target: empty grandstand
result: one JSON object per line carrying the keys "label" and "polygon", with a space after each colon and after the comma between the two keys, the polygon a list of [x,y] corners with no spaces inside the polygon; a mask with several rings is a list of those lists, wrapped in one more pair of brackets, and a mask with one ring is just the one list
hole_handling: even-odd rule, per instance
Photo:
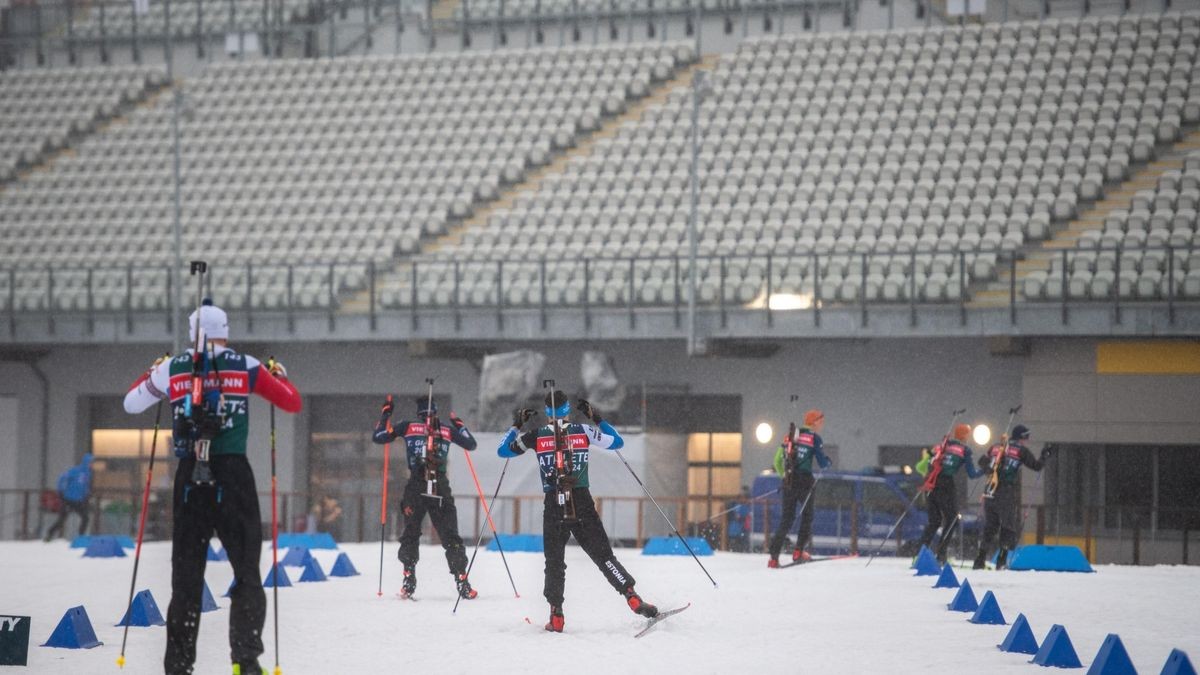
{"label": "empty grandstand", "polygon": [[[38,534],[37,494],[78,451],[94,450],[103,466],[96,509],[113,530],[124,528],[128,493],[140,489],[150,432],[125,414],[118,393],[159,354],[182,348],[184,320],[198,290],[229,311],[231,341],[281,358],[305,393],[305,413],[278,422],[280,484],[290,519],[332,499],[346,511],[337,536],[353,540],[374,529],[377,448],[368,435],[382,395],[424,393],[419,378],[436,376],[440,405],[474,419],[538,398],[525,392],[480,393],[488,381],[554,378],[573,396],[609,385],[605,415],[640,443],[679,515],[695,529],[770,465],[779,429],[809,404],[829,415],[828,450],[840,470],[908,466],[945,431],[945,411],[968,406],[979,424],[999,432],[1007,409],[1021,402],[1038,442],[1057,444],[1063,460],[1027,489],[1028,539],[1087,537],[1105,542],[1104,560],[1181,562],[1197,504],[1171,480],[1194,475],[1200,288],[1200,12],[1191,4],[997,1],[967,18],[950,3],[880,3],[497,0],[382,3],[191,2],[153,3],[77,6],[66,20],[46,6],[7,6],[2,34],[0,102],[0,538]],[[607,495],[606,517],[632,524],[639,492]],[[505,530],[534,529],[521,487],[514,488]],[[194,258],[211,263],[209,287],[196,290],[185,265]],[[486,365],[501,351],[524,365],[497,376]],[[494,50],[471,40],[496,28]],[[492,432],[510,418],[491,414]]]}

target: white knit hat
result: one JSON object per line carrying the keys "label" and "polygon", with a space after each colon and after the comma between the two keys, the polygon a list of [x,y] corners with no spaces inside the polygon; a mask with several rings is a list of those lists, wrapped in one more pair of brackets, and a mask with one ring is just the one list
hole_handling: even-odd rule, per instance
{"label": "white knit hat", "polygon": [[206,298],[201,306],[189,316],[189,341],[195,338],[198,313],[200,317],[200,325],[207,339],[228,339],[229,333],[228,317],[225,311],[212,304],[211,300]]}

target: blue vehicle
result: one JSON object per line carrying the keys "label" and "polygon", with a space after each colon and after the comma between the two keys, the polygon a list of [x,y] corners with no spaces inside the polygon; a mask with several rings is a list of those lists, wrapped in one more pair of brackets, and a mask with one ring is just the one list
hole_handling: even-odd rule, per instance
{"label": "blue vehicle", "polygon": [[[912,501],[922,481],[920,477],[900,473],[824,471],[815,485],[812,552],[823,555],[849,554],[855,536],[859,554],[871,554],[880,544],[902,513],[908,508],[908,514],[892,536],[883,546],[880,555],[896,555],[898,541],[900,555],[913,555],[916,551],[921,533],[928,522],[923,500]],[[755,503],[753,519],[754,540],[761,546],[764,532],[773,533],[779,522],[781,505],[778,490],[781,485],[781,478],[771,473],[757,476],[751,488],[751,497],[773,493]],[[962,508],[962,527],[970,548],[979,529],[978,516],[970,509]],[[794,540],[800,522],[798,517],[789,535]],[[764,531],[764,511],[767,526]]]}

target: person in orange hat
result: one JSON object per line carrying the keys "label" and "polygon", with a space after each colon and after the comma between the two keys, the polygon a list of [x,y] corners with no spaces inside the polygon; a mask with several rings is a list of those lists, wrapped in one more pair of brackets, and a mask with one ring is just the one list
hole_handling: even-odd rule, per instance
{"label": "person in orange hat", "polygon": [[970,479],[974,479],[983,475],[982,470],[976,468],[972,458],[972,451],[966,444],[971,432],[969,425],[960,423],[955,426],[951,435],[943,439],[933,450],[925,480],[920,490],[926,493],[928,521],[921,538],[922,546],[930,546],[937,531],[941,528],[942,532],[937,548],[936,557],[941,564],[946,562],[951,536],[959,521],[955,477],[960,467],[964,467]]}
{"label": "person in orange hat", "polygon": [[774,464],[776,472],[782,477],[781,495],[782,509],[779,526],[770,542],[768,568],[780,567],[778,559],[785,538],[795,521],[797,504],[803,504],[800,516],[800,524],[792,557],[794,563],[806,562],[812,558],[805,549],[811,534],[814,507],[809,496],[815,482],[812,470],[814,458],[822,469],[827,469],[832,463],[823,451],[823,443],[820,435],[824,422],[824,415],[820,410],[812,409],[805,413],[803,426],[796,429],[794,424],[789,425],[789,431],[776,453]]}

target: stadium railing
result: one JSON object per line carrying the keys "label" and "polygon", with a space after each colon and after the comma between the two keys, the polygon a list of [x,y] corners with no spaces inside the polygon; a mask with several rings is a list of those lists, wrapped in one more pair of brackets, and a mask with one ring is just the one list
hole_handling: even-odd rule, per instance
{"label": "stadium railing", "polygon": [[[1018,276],[1019,251],[912,251],[896,253],[779,253],[697,256],[699,279],[696,305],[726,328],[731,312],[761,313],[769,326],[777,313],[808,313],[819,328],[823,309],[854,310],[866,326],[874,312],[906,311],[913,327],[924,307],[954,308],[963,327],[973,309],[1005,309],[1013,326],[1024,306],[1060,307],[1060,323],[1069,324],[1072,308],[1110,305],[1112,322],[1121,324],[1123,307],[1161,305],[1173,326],[1180,309],[1194,309],[1200,299],[1200,260],[1192,247],[1066,249],[1044,278],[1039,297],[1028,300]],[[247,331],[253,333],[256,318],[285,317],[292,332],[297,316],[327,316],[331,332],[341,317],[366,316],[373,330],[380,316],[407,317],[415,331],[426,316],[451,316],[458,331],[465,315],[494,315],[501,331],[506,313],[535,312],[544,328],[555,309],[581,309],[587,328],[597,315],[624,316],[632,328],[644,312],[670,313],[678,328],[685,320],[690,289],[687,255],[645,257],[448,260],[413,259],[400,263],[401,285],[381,287],[383,269],[394,270],[391,263],[334,263],[213,265],[208,295],[247,322]],[[84,318],[90,332],[99,318],[122,319],[131,333],[136,318],[162,316],[165,330],[171,330],[172,275],[168,266],[129,265],[118,267],[0,266],[0,316],[14,335],[18,322],[37,320],[53,335],[57,318]],[[1109,254],[1114,278],[1107,285],[1083,283],[1072,270],[1073,256]],[[1007,295],[981,308],[972,297],[1006,274]],[[790,265],[803,269],[798,287],[785,276]],[[1132,258],[1149,273],[1142,284]],[[520,293],[505,287],[520,278]],[[482,269],[490,280],[475,282]],[[837,277],[825,273],[836,266]]]}

